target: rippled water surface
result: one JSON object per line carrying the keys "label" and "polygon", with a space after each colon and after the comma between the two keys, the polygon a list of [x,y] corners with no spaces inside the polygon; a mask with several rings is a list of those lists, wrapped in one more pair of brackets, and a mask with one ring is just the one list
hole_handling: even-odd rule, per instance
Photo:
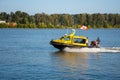
{"label": "rippled water surface", "polygon": [[[67,33],[71,32],[71,30],[61,29],[0,29],[0,80],[120,80],[120,52],[107,52],[107,51],[95,53],[91,52],[63,52],[59,51],[50,45],[49,42],[50,40],[58,38]],[[91,29],[86,31],[78,30],[80,29],[76,30],[76,35],[84,35],[88,37],[89,41],[94,40],[98,37],[101,39],[101,48],[108,47],[111,49],[114,48],[120,49],[120,29]]]}

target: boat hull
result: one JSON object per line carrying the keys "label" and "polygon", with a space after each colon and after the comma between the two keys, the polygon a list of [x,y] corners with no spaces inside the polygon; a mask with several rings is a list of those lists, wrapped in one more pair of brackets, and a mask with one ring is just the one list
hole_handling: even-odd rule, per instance
{"label": "boat hull", "polygon": [[79,46],[67,44],[55,42],[52,40],[50,42],[51,46],[52,45],[56,48],[60,50],[62,50],[67,47],[72,48],[84,48],[81,46]]}

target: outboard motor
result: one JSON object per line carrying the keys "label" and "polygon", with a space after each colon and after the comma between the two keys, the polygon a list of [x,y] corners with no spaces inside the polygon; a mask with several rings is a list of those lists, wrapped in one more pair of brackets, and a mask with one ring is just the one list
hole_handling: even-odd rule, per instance
{"label": "outboard motor", "polygon": [[93,47],[99,48],[100,47],[99,43],[100,45],[100,41],[99,36],[95,41],[91,41],[91,42],[90,46]]}

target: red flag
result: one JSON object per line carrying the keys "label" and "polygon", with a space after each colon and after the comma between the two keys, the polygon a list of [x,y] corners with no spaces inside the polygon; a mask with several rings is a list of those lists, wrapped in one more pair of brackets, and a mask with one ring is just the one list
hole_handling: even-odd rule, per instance
{"label": "red flag", "polygon": [[88,27],[83,25],[82,25],[80,29],[84,30],[88,30]]}

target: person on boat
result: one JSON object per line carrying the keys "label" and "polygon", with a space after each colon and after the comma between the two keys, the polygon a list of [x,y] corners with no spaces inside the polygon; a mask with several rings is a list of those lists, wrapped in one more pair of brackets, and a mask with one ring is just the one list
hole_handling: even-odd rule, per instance
{"label": "person on boat", "polygon": [[96,40],[99,45],[100,43],[100,41],[99,36]]}
{"label": "person on boat", "polygon": [[95,41],[91,41],[90,47],[91,46],[92,47],[96,46],[96,42]]}
{"label": "person on boat", "polygon": [[64,34],[60,39],[61,39],[65,38],[68,34]]}
{"label": "person on boat", "polygon": [[99,47],[100,47],[99,43],[100,45],[100,41],[99,36],[96,40],[96,46]]}

